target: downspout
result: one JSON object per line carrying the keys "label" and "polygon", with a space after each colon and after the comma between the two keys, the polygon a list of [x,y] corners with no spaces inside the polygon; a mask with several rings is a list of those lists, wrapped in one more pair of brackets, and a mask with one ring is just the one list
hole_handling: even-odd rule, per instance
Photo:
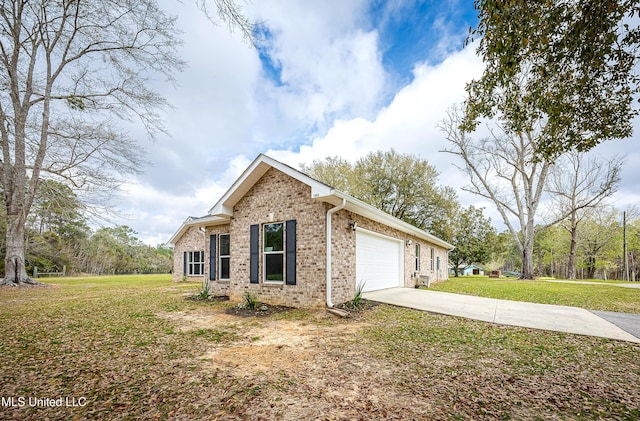
{"label": "downspout", "polygon": [[[455,245],[454,247],[448,250],[446,255],[447,259],[445,266],[446,270],[445,268],[446,280],[450,279],[449,278],[450,270],[449,265],[450,259],[449,254],[455,249]],[[457,271],[457,268],[454,268],[454,275]]]}
{"label": "downspout", "polygon": [[326,217],[326,301],[327,307],[331,308],[334,306],[331,300],[332,272],[332,255],[331,251],[332,245],[332,215],[336,212],[344,208],[347,202],[344,197],[341,204],[328,210]]}

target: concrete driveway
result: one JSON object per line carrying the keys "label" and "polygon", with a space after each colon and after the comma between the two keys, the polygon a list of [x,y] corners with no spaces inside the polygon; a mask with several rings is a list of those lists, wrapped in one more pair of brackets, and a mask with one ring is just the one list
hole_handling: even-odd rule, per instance
{"label": "concrete driveway", "polygon": [[461,317],[499,324],[579,334],[640,343],[640,339],[609,321],[587,310],[573,307],[512,301],[441,292],[421,289],[403,288],[393,288],[364,293],[363,298],[373,301],[437,313]]}

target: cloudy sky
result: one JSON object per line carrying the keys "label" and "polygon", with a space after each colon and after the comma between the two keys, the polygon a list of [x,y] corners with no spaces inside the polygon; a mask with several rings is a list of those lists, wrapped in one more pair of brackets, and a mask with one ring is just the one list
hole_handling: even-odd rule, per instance
{"label": "cloudy sky", "polygon": [[[160,85],[158,89],[175,108],[166,113],[166,126],[172,136],[161,136],[152,142],[142,137],[140,141],[151,164],[144,173],[124,186],[123,198],[117,205],[125,217],[114,222],[131,226],[145,243],[155,245],[166,242],[188,216],[203,216],[257,155],[263,153],[293,166],[336,155],[354,161],[372,151],[394,149],[402,153],[412,153],[426,159],[439,170],[441,184],[458,188],[466,184],[465,176],[454,167],[455,156],[439,152],[446,144],[437,126],[448,107],[463,100],[465,83],[481,74],[483,66],[472,45],[464,49],[465,35],[476,20],[472,0],[430,1],[393,0],[385,1],[344,0],[302,1],[261,0],[245,6],[245,15],[263,23],[264,40],[257,50],[242,42],[241,37],[211,23],[191,0],[163,0],[165,10],[178,15],[184,43],[179,51],[189,67],[177,76],[177,85]],[[595,153],[607,156],[618,154],[626,156],[622,187],[615,199],[620,208],[640,201],[640,159],[636,140],[610,142],[597,148]],[[491,204],[460,191],[460,203],[485,206],[496,227],[504,228]]]}

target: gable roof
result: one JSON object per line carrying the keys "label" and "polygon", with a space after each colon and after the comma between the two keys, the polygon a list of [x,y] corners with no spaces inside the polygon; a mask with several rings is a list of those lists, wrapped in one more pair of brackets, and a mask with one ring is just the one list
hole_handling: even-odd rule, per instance
{"label": "gable roof", "polygon": [[233,215],[233,207],[253,186],[270,168],[274,168],[311,187],[312,198],[324,197],[330,195],[333,190],[333,188],[287,165],[273,159],[261,153],[241,175],[214,206],[209,210],[209,214],[224,217]]}
{"label": "gable roof", "polygon": [[337,206],[346,201],[345,209],[354,213],[429,242],[451,250],[455,246],[427,232],[380,210],[358,199],[338,190],[266,155],[260,154],[239,177],[226,192],[213,206],[209,211],[209,215],[199,218],[188,218],[168,243],[173,245],[184,233],[190,226],[204,226],[228,223],[233,213],[233,208],[270,168],[274,168],[297,180],[311,188],[311,199],[329,203]]}
{"label": "gable roof", "polygon": [[201,217],[195,217],[189,216],[182,224],[178,230],[173,235],[170,239],[167,244],[171,245],[175,245],[179,238],[183,236],[187,232],[189,228],[194,227],[201,227],[221,224],[224,223],[229,223],[228,218],[221,218],[216,216],[209,215]]}

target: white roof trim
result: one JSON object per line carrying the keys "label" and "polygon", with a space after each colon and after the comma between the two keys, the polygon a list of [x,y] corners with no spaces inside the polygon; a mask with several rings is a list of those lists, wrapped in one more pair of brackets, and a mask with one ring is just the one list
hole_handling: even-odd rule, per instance
{"label": "white roof trim", "polygon": [[329,195],[333,189],[329,186],[314,179],[291,167],[262,154],[260,154],[241,175],[214,206],[209,210],[209,214],[219,216],[232,216],[233,212],[233,207],[253,186],[270,168],[274,168],[303,183],[311,187],[311,193],[312,199]]}
{"label": "white roof trim", "polygon": [[174,246],[181,236],[182,237],[190,227],[202,227],[207,226],[218,225],[224,223],[229,223],[229,218],[222,218],[217,216],[207,215],[207,216],[198,218],[188,217],[178,230],[170,239],[167,244],[171,246]]}
{"label": "white roof trim", "polygon": [[372,206],[360,200],[340,191],[334,190],[332,195],[338,198],[348,200],[345,209],[362,216],[393,228],[426,241],[450,250],[454,249],[453,245],[429,233]]}
{"label": "white roof trim", "polygon": [[344,198],[347,203],[344,209],[388,226],[436,245],[452,250],[454,246],[447,242],[436,237],[431,234],[382,211],[364,202],[314,179],[299,171],[287,165],[273,159],[261,153],[249,166],[210,210],[208,216],[195,219],[188,219],[174,235],[168,243],[173,245],[184,233],[188,227],[213,225],[228,222],[233,213],[233,207],[255,184],[270,168],[274,168],[299,181],[311,187],[311,198],[316,200],[331,203],[338,206]]}

